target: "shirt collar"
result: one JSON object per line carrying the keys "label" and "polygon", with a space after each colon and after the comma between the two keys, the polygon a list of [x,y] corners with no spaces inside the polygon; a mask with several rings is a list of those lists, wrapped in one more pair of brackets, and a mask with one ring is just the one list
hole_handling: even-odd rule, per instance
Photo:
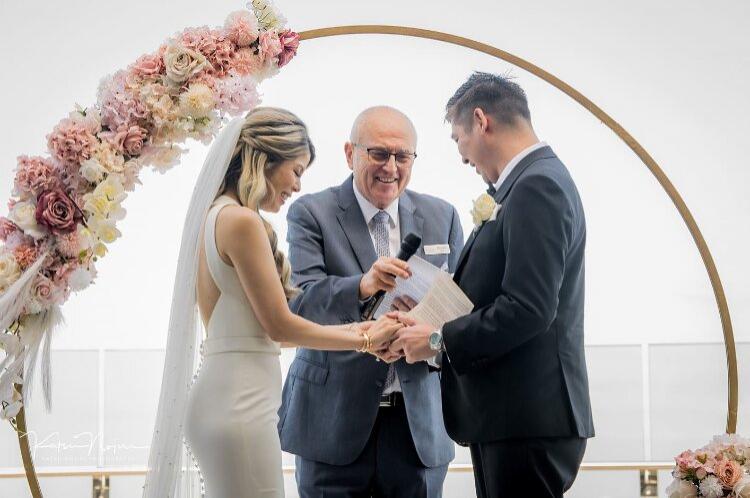
{"label": "shirt collar", "polygon": [[[365,198],[358,188],[355,179],[353,179],[353,188],[356,199],[364,216],[366,224],[369,226],[371,220],[380,210],[378,208]],[[383,209],[390,217],[391,223],[396,226],[398,225],[398,214],[399,200],[397,197],[390,205]]]}
{"label": "shirt collar", "polygon": [[509,176],[511,172],[526,156],[539,149],[548,145],[546,142],[540,141],[528,147],[519,153],[510,160],[501,173],[497,181],[494,185],[495,190],[498,191],[505,179]]}

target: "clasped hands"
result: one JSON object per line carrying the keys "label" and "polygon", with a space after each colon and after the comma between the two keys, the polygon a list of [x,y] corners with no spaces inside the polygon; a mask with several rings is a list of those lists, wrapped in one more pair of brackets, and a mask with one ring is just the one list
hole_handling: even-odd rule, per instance
{"label": "clasped hands", "polygon": [[381,316],[378,320],[360,324],[361,330],[368,332],[372,338],[373,348],[370,353],[386,363],[392,363],[404,357],[409,364],[435,357],[436,352],[430,348],[428,338],[435,328],[430,325],[418,322],[401,311],[394,311]]}

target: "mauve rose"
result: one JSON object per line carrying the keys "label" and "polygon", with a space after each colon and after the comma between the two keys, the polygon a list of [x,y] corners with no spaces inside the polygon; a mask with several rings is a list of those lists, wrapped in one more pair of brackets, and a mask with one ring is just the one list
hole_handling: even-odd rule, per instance
{"label": "mauve rose", "polygon": [[714,468],[717,476],[724,487],[730,489],[743,477],[742,468],[738,462],[733,460],[725,459],[717,462]]}
{"label": "mauve rose", "polygon": [[296,54],[299,46],[299,34],[290,30],[285,30],[279,34],[279,39],[282,49],[279,58],[278,66],[282,67],[288,63]]}
{"label": "mauve rose", "polygon": [[80,212],[73,203],[71,199],[61,190],[57,189],[43,193],[38,197],[35,216],[37,223],[46,227],[56,234],[63,234],[76,230],[77,223],[83,219]]}

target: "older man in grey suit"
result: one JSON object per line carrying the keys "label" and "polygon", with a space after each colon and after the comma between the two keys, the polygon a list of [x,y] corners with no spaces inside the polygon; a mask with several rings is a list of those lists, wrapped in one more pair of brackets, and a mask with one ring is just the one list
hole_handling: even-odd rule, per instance
{"label": "older man in grey suit", "polygon": [[[299,349],[284,386],[279,426],[282,448],[296,455],[297,479],[300,497],[440,497],[448,463],[454,458],[454,447],[444,428],[438,374],[429,371],[426,362],[407,364],[403,359],[387,365],[370,355],[348,352],[328,352]],[[373,107],[362,112],[353,125],[350,141],[345,144],[346,159],[353,173],[342,185],[299,198],[288,210],[288,239],[294,280],[303,292],[289,304],[296,313],[324,325],[360,321],[364,305],[380,290],[391,290],[395,283],[394,275],[409,277],[408,265],[395,258],[403,237],[412,232],[423,239],[417,255],[440,267],[453,271],[463,244],[463,233],[455,208],[443,200],[406,190],[416,155],[416,131],[411,121],[401,112],[389,107]]]}

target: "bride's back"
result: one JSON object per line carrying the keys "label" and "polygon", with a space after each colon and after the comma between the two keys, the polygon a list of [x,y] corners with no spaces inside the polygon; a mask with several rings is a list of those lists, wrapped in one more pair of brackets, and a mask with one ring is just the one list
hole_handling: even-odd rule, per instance
{"label": "bride's back", "polygon": [[216,231],[218,215],[225,206],[240,206],[237,201],[225,194],[216,199],[208,213],[202,235],[203,242],[199,254],[199,263],[197,283],[197,300],[203,322],[207,332],[206,347],[215,348],[231,347],[232,344],[242,343],[244,349],[269,352],[279,352],[279,346],[270,339],[260,324],[247,298],[236,271],[226,256],[222,257],[217,245]]}

